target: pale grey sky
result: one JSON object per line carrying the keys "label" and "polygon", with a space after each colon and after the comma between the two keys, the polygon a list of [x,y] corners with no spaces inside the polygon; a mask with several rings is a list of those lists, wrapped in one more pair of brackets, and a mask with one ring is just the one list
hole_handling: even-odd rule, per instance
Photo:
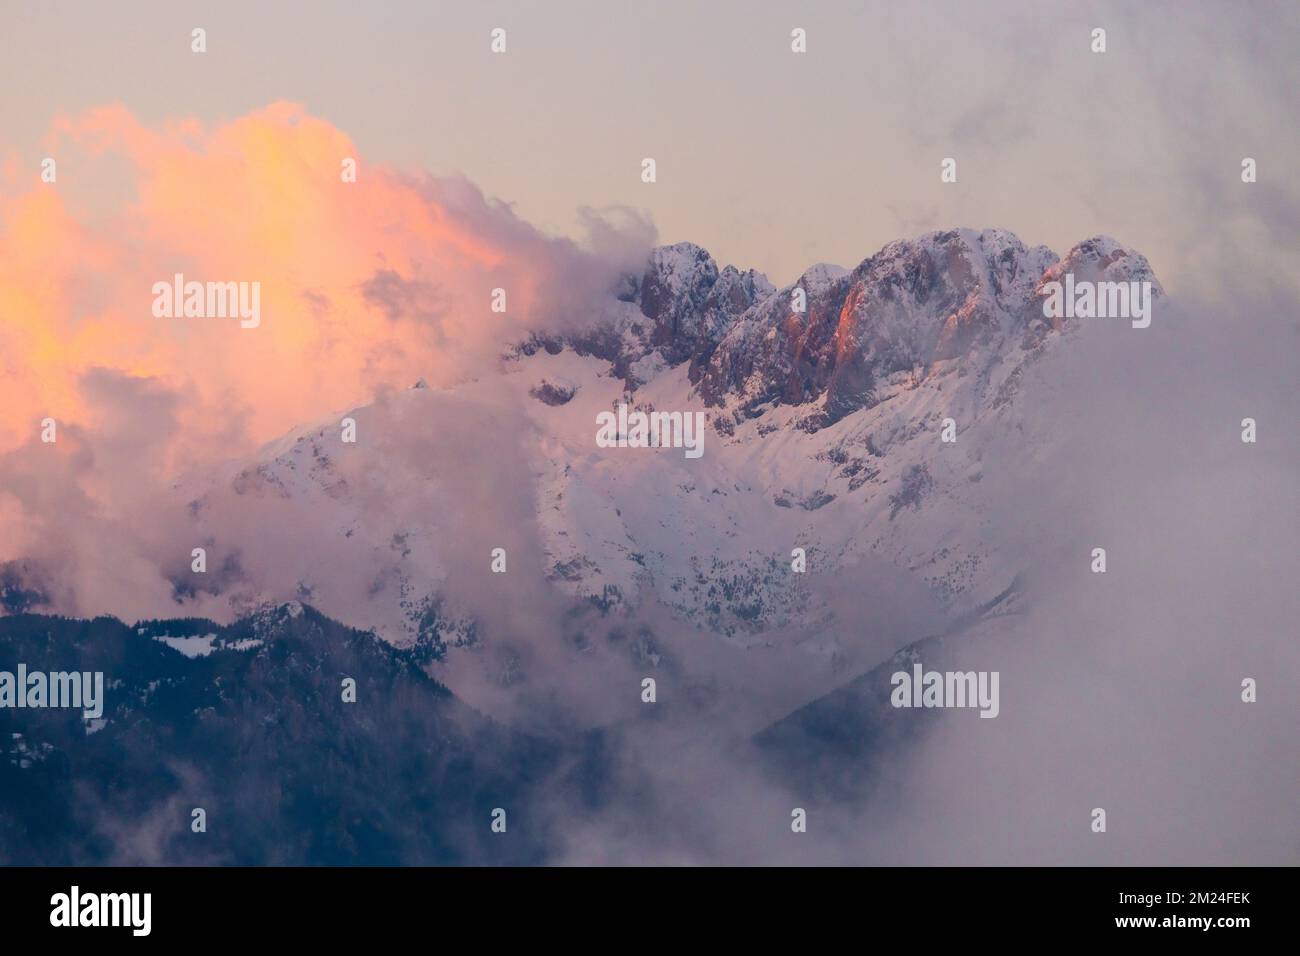
{"label": "pale grey sky", "polygon": [[[208,121],[232,119],[279,99],[298,101],[354,138],[365,161],[463,174],[546,232],[576,234],[581,206],[629,205],[650,213],[663,242],[695,240],[724,262],[762,269],[781,285],[818,260],[853,265],[889,240],[934,228],[1001,226],[1060,251],[1091,234],[1106,232],[1145,253],[1168,289],[1215,293],[1240,264],[1294,292],[1293,261],[1300,195],[1289,167],[1300,145],[1295,123],[1300,6],[1293,3],[747,2],[433,2],[5,3],[0,3],[4,53],[0,67],[0,157],[38,164],[41,136],[54,116],[120,101],[148,124],[192,116]],[[958,184],[941,185],[938,164],[947,155],[958,159]],[[195,25],[208,30],[208,53],[191,54],[188,34]],[[489,53],[489,30],[508,30],[507,54]],[[1259,163],[1259,183],[1239,182],[1245,155]],[[660,181],[641,183],[640,161],[655,157]],[[790,52],[792,28],[807,29],[808,53]],[[1092,28],[1107,29],[1107,53],[1090,52]]]}

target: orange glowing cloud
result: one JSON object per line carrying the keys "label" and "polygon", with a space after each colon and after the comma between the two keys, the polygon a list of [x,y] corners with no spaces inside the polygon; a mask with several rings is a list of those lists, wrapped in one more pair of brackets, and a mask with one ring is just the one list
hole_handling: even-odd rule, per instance
{"label": "orange glowing cloud", "polygon": [[[423,377],[433,383],[454,381],[495,358],[502,346],[541,323],[579,319],[577,304],[626,263],[538,232],[465,181],[368,166],[346,134],[294,104],[279,103],[211,129],[192,119],[150,129],[120,105],[56,120],[42,147],[59,165],[54,184],[8,159],[0,183],[0,452],[31,442],[45,417],[94,427],[99,414],[86,378],[96,370],[111,370],[176,393],[179,431],[169,464],[231,456],[302,423]],[[200,283],[258,283],[261,316],[256,328],[243,328],[236,317],[155,317],[153,286],[178,274]],[[638,222],[628,249],[649,244],[652,230]],[[490,309],[493,288],[508,290],[506,315]],[[355,182],[343,175],[348,159],[356,163]]]}

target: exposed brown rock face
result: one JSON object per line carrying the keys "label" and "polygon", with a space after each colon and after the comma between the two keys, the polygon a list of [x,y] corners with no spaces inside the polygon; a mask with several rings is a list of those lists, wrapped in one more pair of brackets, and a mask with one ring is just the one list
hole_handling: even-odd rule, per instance
{"label": "exposed brown rock face", "polygon": [[874,403],[878,382],[896,372],[909,372],[923,379],[937,362],[961,360],[978,369],[986,359],[1014,348],[1030,351],[1065,323],[1044,316],[1044,285],[1071,271],[1078,279],[1151,281],[1156,295],[1162,292],[1143,256],[1102,235],[1077,244],[1062,260],[1044,246],[1030,248],[1004,229],[957,229],[891,243],[850,271],[832,265],[814,265],[792,285],[777,291],[762,274],[727,266],[720,270],[706,250],[687,242],[652,250],[643,275],[626,275],[617,297],[630,316],[554,343],[534,341],[522,349],[570,347],[608,359],[633,390],[639,383],[634,366],[654,353],[670,367],[688,361],[690,379],[707,405],[731,407],[742,416],[769,406],[821,403],[808,417],[808,427],[817,428]]}

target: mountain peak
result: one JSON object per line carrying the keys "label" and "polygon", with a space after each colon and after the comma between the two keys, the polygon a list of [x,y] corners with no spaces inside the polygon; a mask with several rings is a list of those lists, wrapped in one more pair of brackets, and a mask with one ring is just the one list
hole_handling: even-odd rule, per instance
{"label": "mountain peak", "polygon": [[[707,404],[735,406],[741,412],[770,404],[824,403],[826,424],[872,403],[877,382],[899,372],[927,375],[936,363],[965,358],[976,352],[992,357],[1016,349],[1033,349],[1054,326],[1043,322],[1039,294],[1044,282],[1070,271],[1105,280],[1149,280],[1160,293],[1146,258],[1108,237],[1096,236],[1074,246],[1063,260],[1045,246],[1027,247],[1014,233],[1003,229],[950,229],[892,242],[848,272],[824,265],[811,268],[795,284],[765,298],[735,320],[702,362],[697,356],[692,376]],[[803,312],[791,292],[797,286],[807,293]]]}
{"label": "mountain peak", "polygon": [[1100,281],[1147,281],[1152,283],[1154,293],[1161,295],[1164,291],[1145,256],[1107,235],[1096,235],[1073,246],[1053,269],[1045,270],[1044,280],[1049,281],[1067,273]]}
{"label": "mountain peak", "polygon": [[850,270],[822,262],[809,267],[794,283],[777,290],[762,273],[728,265],[720,270],[706,249],[689,241],[653,248],[641,277],[627,276],[615,296],[626,306],[618,319],[574,338],[537,339],[519,350],[523,353],[572,345],[580,353],[608,359],[629,388],[637,388],[660,370],[689,362],[689,379],[708,406],[730,406],[740,416],[765,405],[822,403],[827,424],[872,403],[877,382],[901,371],[924,377],[939,363],[1034,348],[1062,324],[1043,319],[1043,286],[1068,272],[1097,281],[1150,281],[1157,296],[1163,292],[1144,256],[1110,237],[1098,234],[1073,246],[1063,259],[1046,246],[1028,246],[1010,230],[955,228],[892,241]]}
{"label": "mountain peak", "polygon": [[659,349],[669,363],[675,364],[690,358],[702,349],[710,349],[735,319],[760,298],[770,294],[774,289],[764,275],[753,270],[743,272],[729,265],[720,272],[716,263],[705,249],[692,243],[685,242],[653,249],[640,282],[639,297],[640,313],[653,322],[648,344]]}

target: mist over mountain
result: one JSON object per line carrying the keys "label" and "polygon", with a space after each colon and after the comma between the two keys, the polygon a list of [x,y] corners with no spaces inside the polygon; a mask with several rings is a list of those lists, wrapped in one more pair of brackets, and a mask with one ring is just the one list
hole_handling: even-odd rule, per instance
{"label": "mist over mountain", "polygon": [[[1286,400],[1262,385],[1294,372],[1295,354],[1274,347],[1278,326],[1245,342],[1199,305],[1169,298],[1141,253],[1099,235],[1058,256],[999,229],[954,229],[891,243],[852,269],[817,264],[784,289],[686,243],[658,248],[558,331],[533,331],[477,377],[450,388],[408,382],[298,428],[255,454],[158,490],[138,514],[88,514],[78,528],[0,567],[0,666],[100,667],[114,682],[105,726],[88,735],[76,718],[2,710],[10,857],[35,858],[35,814],[55,792],[68,795],[44,832],[67,861],[326,862],[1163,862],[1161,805],[1217,835],[1216,862],[1293,861],[1295,852],[1224,809],[1247,804],[1284,826],[1295,817],[1278,795],[1297,782],[1283,695],[1271,692],[1244,714],[1236,700],[1242,676],[1300,677],[1286,634],[1294,621],[1295,436],[1285,437]],[[890,708],[889,674],[914,662],[1002,672],[1003,706],[998,719]],[[674,448],[598,447],[597,416],[617,408],[704,414],[702,457]],[[1049,318],[1049,283],[1150,282],[1155,305],[1149,329],[1120,318]],[[1133,829],[1124,847],[1087,840],[1086,812],[1109,799]],[[41,507],[43,480],[21,453],[8,454],[0,474],[30,508]],[[89,607],[80,581],[118,581],[120,604]],[[208,842],[189,832],[189,804],[214,803]],[[94,460],[94,436],[73,433],[63,454]],[[1268,442],[1242,444],[1240,420],[1268,422]],[[791,808],[810,811],[808,839],[790,843]],[[509,804],[509,837],[488,830],[490,810]],[[1268,322],[1261,303],[1242,302],[1237,322]],[[129,557],[105,544],[124,525],[133,529]],[[358,679],[357,703],[338,700],[344,676]],[[1204,759],[1234,770],[1203,785]],[[1172,739],[1158,730],[1171,720],[1199,731]],[[1108,550],[1106,573],[1089,571],[1094,547]],[[1093,706],[1102,713],[1093,724],[1065,720]],[[64,621],[47,613],[148,622]],[[194,547],[208,556],[203,574],[190,568]]]}

